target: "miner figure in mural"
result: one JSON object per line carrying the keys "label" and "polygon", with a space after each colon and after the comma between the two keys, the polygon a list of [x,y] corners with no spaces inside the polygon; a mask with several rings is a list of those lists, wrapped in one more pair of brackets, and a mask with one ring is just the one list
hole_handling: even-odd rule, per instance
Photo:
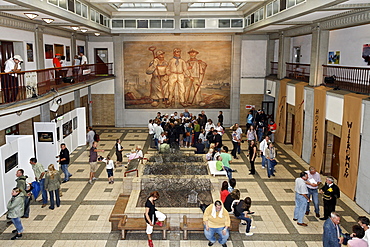
{"label": "miner figure in mural", "polygon": [[168,101],[166,101],[166,106],[172,105],[174,101],[175,95],[175,90],[177,86],[178,91],[178,95],[180,104],[185,107],[188,105],[185,96],[186,96],[185,81],[185,76],[189,77],[189,79],[193,81],[193,79],[191,76],[186,63],[181,57],[181,49],[175,48],[173,51],[173,58],[170,59],[167,66],[166,73],[169,77],[168,84]]}
{"label": "miner figure in mural", "polygon": [[206,68],[207,68],[207,64],[201,60],[197,59],[197,57],[196,57],[199,53],[196,49],[191,49],[188,53],[190,57],[190,58],[187,62],[188,69],[193,80],[187,80],[186,98],[186,102],[190,105],[194,104],[202,106],[206,105],[205,104],[202,100],[201,91],[200,92],[202,82],[203,82],[204,77]]}
{"label": "miner figure in mural", "polygon": [[149,47],[149,50],[153,52],[154,59],[149,63],[149,66],[146,71],[146,74],[152,75],[150,93],[150,98],[154,101],[150,104],[154,107],[157,107],[160,103],[161,100],[164,103],[168,101],[165,97],[167,93],[168,77],[166,74],[166,68],[168,64],[164,57],[165,52],[161,50],[157,50],[154,55],[155,47]]}

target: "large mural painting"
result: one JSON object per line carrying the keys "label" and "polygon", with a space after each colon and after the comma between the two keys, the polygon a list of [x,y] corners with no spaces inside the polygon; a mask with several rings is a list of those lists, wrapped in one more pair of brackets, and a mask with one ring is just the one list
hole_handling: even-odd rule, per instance
{"label": "large mural painting", "polygon": [[186,42],[168,41],[159,42],[125,42],[124,45],[125,109],[132,109],[180,108],[202,108],[200,109],[212,108],[221,109],[230,108],[231,61],[231,41]]}

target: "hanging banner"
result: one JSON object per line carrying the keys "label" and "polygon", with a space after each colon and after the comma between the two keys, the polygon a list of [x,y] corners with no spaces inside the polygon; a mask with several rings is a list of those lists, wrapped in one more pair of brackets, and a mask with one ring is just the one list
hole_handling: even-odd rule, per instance
{"label": "hanging banner", "polygon": [[24,76],[26,92],[26,97],[29,98],[33,98],[37,97],[38,92],[37,83],[37,73],[35,72],[26,72]]}
{"label": "hanging banner", "polygon": [[322,166],[323,162],[324,152],[325,125],[326,113],[326,92],[331,89],[323,86],[314,88],[314,107],[313,126],[312,149],[311,157],[310,161],[310,165],[315,167],[317,171],[321,171]]}
{"label": "hanging banner", "polygon": [[295,85],[295,121],[294,132],[293,149],[292,149],[300,158],[302,154],[303,138],[303,128],[304,118],[303,120],[304,112],[304,87],[309,84],[304,82],[300,82],[296,84]]}
{"label": "hanging banner", "polygon": [[360,130],[361,126],[362,106],[362,99],[370,97],[368,96],[351,93],[344,95],[342,126],[342,132],[340,146],[339,158],[340,165],[338,181],[338,185],[343,193],[345,194],[353,200],[355,196],[356,185],[358,174],[359,157],[360,143]]}
{"label": "hanging banner", "polygon": [[275,140],[278,142],[283,143],[285,142],[286,128],[286,98],[287,98],[286,94],[287,86],[287,81],[289,81],[285,79],[280,81],[280,85],[278,103],[276,118],[277,129],[275,135]]}

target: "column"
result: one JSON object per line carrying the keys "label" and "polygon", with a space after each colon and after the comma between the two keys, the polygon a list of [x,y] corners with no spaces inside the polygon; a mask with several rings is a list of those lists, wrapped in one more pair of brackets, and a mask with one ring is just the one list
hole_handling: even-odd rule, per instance
{"label": "column", "polygon": [[34,33],[35,39],[35,43],[34,48],[35,46],[35,53],[36,67],[38,70],[41,69],[45,69],[44,47],[43,34],[43,29],[41,26],[37,25]]}
{"label": "column", "polygon": [[289,62],[290,60],[290,55],[291,53],[290,48],[291,38],[289,37],[285,37],[283,32],[282,31],[279,35],[279,47],[278,66],[278,79],[283,79],[286,75],[286,62]]}
{"label": "column", "polygon": [[93,115],[92,106],[93,108],[92,103],[92,99],[91,86],[88,86],[88,109],[89,113],[88,115],[89,117],[88,122],[89,126],[92,126],[93,124],[93,118],[92,113]]}
{"label": "column", "polygon": [[322,65],[327,63],[328,50],[329,40],[329,30],[320,30],[320,24],[316,24],[312,32],[311,55],[310,70],[310,75],[309,86],[318,86],[323,83],[323,69]]}
{"label": "column", "polygon": [[74,107],[75,109],[79,107],[80,107],[80,90],[75,90],[74,93]]}
{"label": "column", "polygon": [[74,57],[77,53],[76,35],[76,33],[72,33],[71,36],[71,51],[70,49],[71,55],[71,59],[73,65],[74,59]]}
{"label": "column", "polygon": [[271,73],[271,62],[274,61],[275,42],[275,40],[269,38],[267,42],[267,48],[266,53],[267,51],[266,58],[266,76],[270,75]]}
{"label": "column", "polygon": [[115,36],[113,37],[114,59],[115,63],[113,64],[114,68],[115,80],[115,93],[114,97],[115,105],[115,126],[118,127],[123,127],[125,126],[124,119],[124,110],[125,112],[124,103],[124,63],[123,48],[124,48],[123,44],[123,40],[122,36]]}
{"label": "column", "polygon": [[[232,36],[232,44],[231,73],[231,77],[230,108],[231,112],[230,121],[230,125],[234,123],[239,123],[240,121],[240,97],[241,63],[241,54],[242,40],[242,36],[240,35],[236,35]],[[227,125],[227,120],[226,123]]]}
{"label": "column", "polygon": [[40,121],[43,122],[49,122],[51,121],[50,114],[50,106],[48,101],[47,103],[45,103],[41,105],[40,106]]}

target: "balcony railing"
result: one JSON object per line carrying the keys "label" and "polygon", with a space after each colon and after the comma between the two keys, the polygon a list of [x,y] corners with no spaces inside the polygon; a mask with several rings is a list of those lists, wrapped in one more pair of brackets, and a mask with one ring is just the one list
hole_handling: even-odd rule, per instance
{"label": "balcony railing", "polygon": [[333,87],[339,89],[347,90],[360,93],[370,94],[370,68],[351,67],[339,66],[327,65],[323,65],[323,69],[324,83],[325,81],[325,77],[333,77],[333,79],[326,80],[326,86]]}
{"label": "balcony railing", "polygon": [[309,82],[310,72],[310,64],[289,63],[288,63],[286,63],[286,77],[292,79],[300,80],[302,81]]}
{"label": "balcony railing", "polygon": [[0,73],[1,88],[0,89],[0,103],[3,104],[15,102],[45,94],[49,92],[53,89],[59,89],[67,86],[71,84],[84,83],[90,80],[113,75],[112,70],[112,63],[101,63],[97,64],[92,64],[76,66],[72,66],[29,71],[24,71],[17,73]]}
{"label": "balcony railing", "polygon": [[271,64],[271,71],[270,75],[277,75],[278,73],[278,62],[270,62]]}

